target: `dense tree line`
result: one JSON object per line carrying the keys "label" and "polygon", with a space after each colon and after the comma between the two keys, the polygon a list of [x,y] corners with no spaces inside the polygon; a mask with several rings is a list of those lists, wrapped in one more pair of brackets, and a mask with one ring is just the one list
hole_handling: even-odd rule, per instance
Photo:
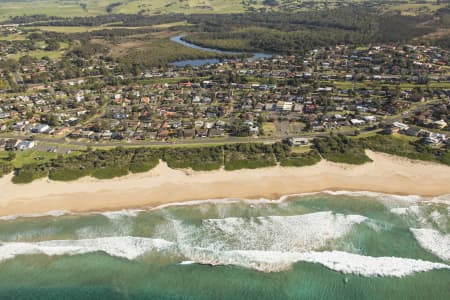
{"label": "dense tree line", "polygon": [[[310,154],[294,154],[288,146],[278,143],[272,145],[252,143],[234,144],[218,146],[148,148],[126,148],[120,147],[110,150],[88,150],[74,156],[61,156],[44,164],[29,164],[15,170],[14,183],[27,183],[39,178],[48,177],[53,180],[66,181],[74,180],[86,176],[90,176],[101,179],[112,178],[126,175],[130,173],[146,172],[155,167],[161,159],[166,162],[170,168],[190,168],[194,170],[214,170],[223,167],[228,170],[233,170],[245,168],[256,168],[273,166],[280,162],[284,165],[298,166],[315,163],[319,160],[310,160]],[[4,175],[11,171],[11,166],[5,163]]]}
{"label": "dense tree line", "polygon": [[[39,26],[97,26],[102,25],[128,27],[147,26],[184,21],[194,26],[179,29],[189,30],[193,33],[187,40],[206,46],[237,50],[259,50],[277,53],[289,53],[302,52],[311,48],[332,45],[340,43],[353,44],[387,43],[392,42],[406,42],[430,32],[441,27],[450,26],[450,9],[446,8],[439,9],[435,14],[424,14],[417,16],[406,16],[395,13],[382,12],[374,6],[367,2],[363,3],[316,11],[301,12],[250,12],[239,14],[169,14],[152,16],[136,14],[113,14],[91,17],[59,18],[50,18],[46,21],[42,21],[43,16],[31,16],[29,20],[24,19],[12,19],[16,22],[21,21],[26,23],[40,20]],[[92,32],[69,34],[72,39],[87,41],[92,38],[113,39],[124,36],[149,33],[159,29],[130,29],[118,28],[99,30]],[[441,39],[440,43],[445,44],[447,40]]]}
{"label": "dense tree line", "polygon": [[[14,183],[26,183],[42,177],[48,177],[53,180],[68,181],[77,179],[86,176],[90,176],[102,179],[118,177],[132,173],[147,172],[156,166],[160,160],[167,162],[168,166],[172,168],[190,168],[194,170],[215,170],[223,167],[227,170],[249,169],[274,166],[278,163],[283,166],[306,166],[315,164],[323,158],[335,162],[353,164],[362,164],[372,161],[365,153],[365,149],[416,159],[436,162],[450,165],[450,153],[448,149],[438,149],[423,145],[420,141],[410,142],[390,136],[380,135],[364,138],[352,138],[341,135],[333,135],[314,139],[311,151],[297,152],[291,147],[283,143],[268,144],[254,143],[231,144],[216,146],[146,148],[126,148],[120,147],[110,150],[88,150],[74,156],[62,156],[43,164],[29,164],[15,170]],[[12,168],[10,162],[3,160],[0,164],[0,174],[7,174]]]}
{"label": "dense tree line", "polygon": [[[301,52],[315,47],[326,46],[340,43],[353,44],[367,44],[379,42],[383,43],[409,41],[414,38],[430,32],[441,25],[433,20],[431,15],[417,16],[404,16],[393,14],[379,14],[376,10],[357,6],[303,13],[284,13],[280,12],[239,14],[214,16],[205,15],[201,16],[195,15],[190,17],[190,22],[197,24],[196,33],[186,38],[190,41],[206,46],[237,50],[260,50],[281,53]],[[246,41],[246,43],[239,43],[234,41]]]}
{"label": "dense tree line", "polygon": [[11,164],[7,162],[0,162],[0,178],[4,175],[10,173],[13,169]]}
{"label": "dense tree line", "polygon": [[338,135],[336,136],[332,136],[325,138],[318,138],[314,140],[314,146],[317,151],[326,159],[330,161],[342,163],[357,164],[361,164],[372,161],[365,153],[365,149],[363,145],[356,140],[348,138],[342,135]]}

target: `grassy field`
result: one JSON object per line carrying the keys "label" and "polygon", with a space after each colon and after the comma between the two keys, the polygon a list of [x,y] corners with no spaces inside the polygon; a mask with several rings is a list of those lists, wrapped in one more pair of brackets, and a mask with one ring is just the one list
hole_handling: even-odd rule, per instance
{"label": "grassy field", "polygon": [[51,32],[66,33],[78,33],[95,31],[96,30],[107,29],[106,27],[98,26],[94,26],[90,27],[86,26],[34,26],[32,27],[27,27],[27,29],[45,31]]}
{"label": "grassy field", "polygon": [[[36,163],[41,164],[57,158],[61,153],[57,153],[44,151],[37,149],[30,149],[32,150],[20,151],[15,152],[16,155],[12,163],[15,168],[19,168],[26,164],[31,164]],[[0,161],[8,159],[8,152],[4,151],[0,151]],[[81,152],[77,151],[73,151],[69,154],[63,153],[64,157],[77,155]],[[52,148],[51,144],[41,143],[39,147],[41,149],[46,146]],[[69,150],[75,148],[72,146],[66,148]],[[57,147],[61,148],[60,144],[52,147]]]}
{"label": "grassy field", "polygon": [[[114,3],[121,3],[111,8],[111,13],[141,13],[153,15],[154,14],[177,13],[233,13],[244,12],[247,7],[241,0],[150,0],[136,0],[132,1],[126,0],[83,0],[79,1],[63,0],[32,0],[16,2],[14,1],[2,0],[0,7],[0,19],[7,19],[13,16],[44,14],[51,16],[67,17],[84,16],[93,16],[97,15],[108,14],[108,6]],[[250,5],[256,8],[262,7],[261,0],[257,0],[255,4]],[[84,10],[82,4],[86,5]]]}
{"label": "grassy field", "polygon": [[[77,33],[90,32],[99,30],[126,29],[138,29],[136,28],[143,29],[147,28],[149,29],[153,28],[158,29],[168,29],[172,27],[179,26],[186,26],[190,25],[186,22],[175,22],[169,23],[161,24],[153,26],[131,27],[112,26],[112,24],[103,25],[97,26],[35,26],[27,27],[27,29],[45,31],[51,32],[66,33],[70,34],[71,33]],[[0,37],[0,40],[5,39],[12,39],[16,38],[19,39],[23,36],[19,35],[12,35],[5,37]]]}
{"label": "grassy field", "polygon": [[[49,16],[68,17],[78,17],[102,15],[113,13],[121,13],[128,14],[139,13],[148,15],[152,15],[172,13],[218,13],[222,14],[229,13],[240,13],[248,11],[257,11],[261,9],[266,10],[303,11],[314,10],[326,7],[331,8],[335,7],[343,1],[337,0],[315,0],[311,1],[289,0],[279,0],[277,6],[263,5],[264,0],[183,0],[76,0],[25,0],[21,1],[5,0],[0,0],[0,21],[15,16],[44,14]],[[362,0],[347,0],[344,2],[362,2]]]}
{"label": "grassy field", "polygon": [[170,62],[188,59],[214,58],[219,56],[215,53],[207,52],[186,47],[166,39],[156,39],[158,40],[142,41],[127,41],[113,46],[109,45],[111,49],[111,56],[121,60],[148,66],[164,65]]}
{"label": "grassy field", "polygon": [[[244,5],[242,0],[154,0],[150,1],[144,0],[137,0],[133,1],[122,1],[123,4],[118,6],[113,9],[113,13],[133,13],[140,12],[146,14],[182,13],[233,13],[244,12],[248,6]],[[255,5],[251,5],[257,8],[262,7],[262,0],[257,0]]]}
{"label": "grassy field", "polygon": [[27,38],[24,35],[20,34],[11,34],[4,36],[0,36],[0,41],[19,41],[24,40]]}
{"label": "grassy field", "polygon": [[264,132],[264,136],[275,136],[276,134],[276,128],[274,123],[272,122],[264,122],[262,126]]}
{"label": "grassy field", "polygon": [[59,59],[65,52],[65,51],[69,49],[70,45],[69,44],[64,42],[60,42],[60,49],[58,50],[53,51],[49,51],[42,49],[35,50],[27,52],[21,52],[14,54],[9,55],[8,58],[11,58],[17,60],[21,57],[25,55],[27,55],[41,59],[44,57],[48,57],[53,60]]}
{"label": "grassy field", "polygon": [[[52,160],[50,159],[55,159],[58,155],[59,154],[35,150],[29,150],[25,151],[21,151],[15,152],[16,156],[14,160],[12,161],[13,165],[15,168],[19,168],[26,164],[38,163],[42,163]],[[8,152],[4,151],[0,152],[0,159],[6,159],[8,156]]]}
{"label": "grassy field", "polygon": [[436,1],[431,0],[427,1],[422,1],[428,3],[401,3],[387,6],[385,10],[392,11],[400,11],[402,15],[411,16],[416,16],[425,13],[429,13],[434,12],[437,10],[446,6],[445,4],[437,4]]}

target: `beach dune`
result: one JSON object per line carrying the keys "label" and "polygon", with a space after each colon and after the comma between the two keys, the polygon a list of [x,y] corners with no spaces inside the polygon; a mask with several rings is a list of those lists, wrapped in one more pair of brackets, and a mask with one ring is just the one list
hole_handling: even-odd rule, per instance
{"label": "beach dune", "polygon": [[162,161],[156,168],[146,173],[136,174],[109,180],[100,180],[92,178],[85,178],[72,182],[55,182],[44,178],[25,185],[16,185],[11,182],[11,175],[0,178],[0,216],[35,214],[44,214],[50,211],[86,212],[151,207],[177,202],[206,199],[234,198],[257,199],[261,198],[276,199],[284,195],[330,190],[367,191],[406,195],[436,196],[450,193],[450,167],[434,163],[415,161],[395,156],[367,151],[373,162],[358,166],[334,163],[323,160],[314,166],[304,167],[272,167],[252,170],[196,172],[189,170],[172,170]]}

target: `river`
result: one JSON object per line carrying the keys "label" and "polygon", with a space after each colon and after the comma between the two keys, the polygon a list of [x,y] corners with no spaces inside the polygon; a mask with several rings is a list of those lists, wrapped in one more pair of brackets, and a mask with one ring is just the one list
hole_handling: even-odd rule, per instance
{"label": "river", "polygon": [[[209,48],[204,47],[190,43],[184,40],[182,35],[178,35],[170,38],[170,40],[177,43],[190,48],[199,50],[221,54],[231,55],[235,55],[237,56],[246,54],[245,52],[241,52],[227,51],[217,49]],[[170,64],[178,67],[184,67],[188,65],[195,66],[202,66],[208,64],[213,64],[221,62],[218,58],[209,58],[205,59],[201,59],[187,60],[177,61]],[[264,58],[268,58],[272,57],[272,54],[258,53],[252,53],[251,57],[247,58],[248,61],[252,61],[258,59]]]}

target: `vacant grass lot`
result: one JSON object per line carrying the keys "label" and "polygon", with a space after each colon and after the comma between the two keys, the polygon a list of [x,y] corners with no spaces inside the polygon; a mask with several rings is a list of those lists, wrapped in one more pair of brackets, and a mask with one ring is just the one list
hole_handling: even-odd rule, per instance
{"label": "vacant grass lot", "polygon": [[40,49],[27,52],[19,52],[15,54],[10,55],[7,57],[17,60],[21,57],[25,55],[27,55],[41,59],[44,57],[48,57],[53,60],[59,59],[65,52],[65,51],[69,49],[70,45],[69,44],[64,42],[60,42],[60,48],[59,50],[51,51]]}

